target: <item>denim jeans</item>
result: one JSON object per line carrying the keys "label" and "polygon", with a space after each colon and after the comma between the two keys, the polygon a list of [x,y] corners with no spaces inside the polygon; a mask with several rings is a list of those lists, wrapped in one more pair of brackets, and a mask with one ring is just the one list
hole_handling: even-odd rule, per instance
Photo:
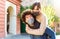
{"label": "denim jeans", "polygon": [[31,39],[42,39],[42,36],[35,35],[31,35]]}
{"label": "denim jeans", "polygon": [[40,36],[32,35],[31,34],[31,39],[56,39],[55,37],[55,33],[54,33],[52,29],[51,31],[51,29],[47,27],[44,34],[42,36],[38,35]]}
{"label": "denim jeans", "polygon": [[49,39],[47,38],[51,39],[56,39],[56,35],[54,31],[51,29],[47,27],[45,31],[46,36],[50,36],[48,37],[46,38]]}

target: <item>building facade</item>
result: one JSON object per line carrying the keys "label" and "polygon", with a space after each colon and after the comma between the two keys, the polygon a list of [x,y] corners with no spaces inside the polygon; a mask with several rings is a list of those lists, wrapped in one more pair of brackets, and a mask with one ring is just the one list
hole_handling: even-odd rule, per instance
{"label": "building facade", "polygon": [[17,15],[20,11],[20,0],[0,0],[0,38],[2,38],[10,34],[13,35],[20,34],[20,18],[17,17]]}

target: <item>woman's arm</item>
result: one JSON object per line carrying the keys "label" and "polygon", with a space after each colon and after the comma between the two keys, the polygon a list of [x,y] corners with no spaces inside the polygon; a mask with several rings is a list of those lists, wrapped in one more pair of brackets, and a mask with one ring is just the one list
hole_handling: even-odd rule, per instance
{"label": "woman's arm", "polygon": [[39,29],[30,29],[27,24],[26,28],[26,32],[30,34],[39,35],[43,35],[45,31],[47,25],[46,22],[46,17],[44,16],[42,16],[40,22],[41,20],[41,24]]}
{"label": "woman's arm", "polygon": [[41,35],[43,35],[45,31],[47,25],[46,21],[46,17],[44,16],[42,16],[41,23],[39,30],[41,33]]}
{"label": "woman's arm", "polygon": [[29,25],[26,25],[26,32],[29,34],[37,35],[41,35],[39,30],[37,29],[31,29],[27,26]]}

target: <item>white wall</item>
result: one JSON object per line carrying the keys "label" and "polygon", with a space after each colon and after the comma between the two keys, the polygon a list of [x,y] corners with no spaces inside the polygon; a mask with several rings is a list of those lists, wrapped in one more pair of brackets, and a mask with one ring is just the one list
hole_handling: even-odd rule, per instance
{"label": "white wall", "polygon": [[7,1],[6,2],[5,13],[6,13],[5,16],[5,33],[7,36],[7,13],[8,15],[7,11],[8,7],[12,6],[10,7],[14,10],[9,12],[12,14],[10,16],[10,23],[8,24],[10,24],[9,28],[9,32],[13,34],[16,34],[16,5],[13,4]]}
{"label": "white wall", "polygon": [[36,2],[42,2],[42,0],[22,0],[22,3],[20,3],[24,6],[29,6]]}
{"label": "white wall", "polygon": [[54,6],[54,8],[57,16],[60,17],[60,0],[54,0],[54,4],[53,2]]}

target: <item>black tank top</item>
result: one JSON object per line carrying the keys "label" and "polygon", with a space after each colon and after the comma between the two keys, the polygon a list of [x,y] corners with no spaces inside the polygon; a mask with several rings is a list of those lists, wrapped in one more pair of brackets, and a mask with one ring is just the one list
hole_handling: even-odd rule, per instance
{"label": "black tank top", "polygon": [[40,24],[35,18],[34,22],[34,26],[30,26],[28,23],[28,26],[32,29],[39,29],[40,27],[41,22]]}

